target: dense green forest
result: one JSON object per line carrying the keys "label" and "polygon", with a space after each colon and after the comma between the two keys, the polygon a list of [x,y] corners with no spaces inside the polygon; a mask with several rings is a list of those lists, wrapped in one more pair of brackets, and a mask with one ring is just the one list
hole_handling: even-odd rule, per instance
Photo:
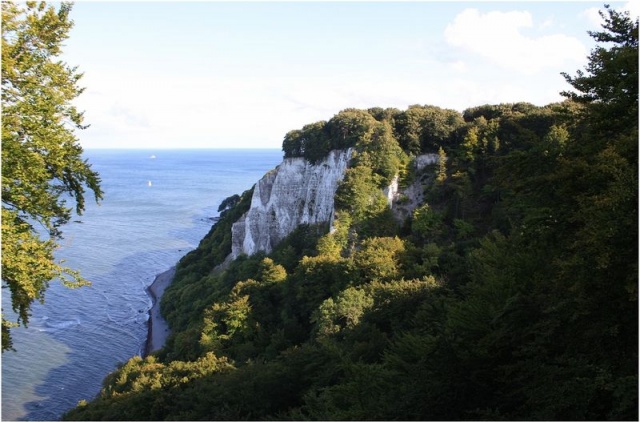
{"label": "dense green forest", "polygon": [[[301,156],[315,163],[333,149],[354,148],[354,158],[336,194],[336,219],[333,232],[326,226],[301,226],[268,255],[261,253],[222,265],[231,250],[231,226],[249,207],[251,191],[228,198],[220,207],[221,217],[201,244],[179,262],[175,279],[162,298],[162,310],[173,332],[165,348],[147,358],[135,357],[107,377],[99,397],[68,412],[66,419],[193,420],[295,419],[332,420],[559,420],[638,420],[638,212],[638,22],[607,7],[603,31],[590,34],[599,42],[584,71],[564,75],[569,85],[565,101],[541,107],[526,103],[478,106],[460,113],[431,106],[412,106],[403,111],[395,109],[344,110],[327,122],[317,122],[286,134],[283,144],[285,157]],[[405,219],[389,208],[381,190],[397,174],[403,187],[419,186],[422,200]],[[439,153],[440,161],[417,171],[415,158],[424,153]]]}

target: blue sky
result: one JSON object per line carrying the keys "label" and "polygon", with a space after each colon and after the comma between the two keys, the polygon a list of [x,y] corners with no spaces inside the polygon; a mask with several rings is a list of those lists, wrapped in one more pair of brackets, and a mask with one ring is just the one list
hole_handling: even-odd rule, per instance
{"label": "blue sky", "polygon": [[[280,148],[283,137],[290,130],[331,117],[344,108],[393,107],[404,109],[413,104],[426,104],[459,110],[487,103],[526,101],[541,105],[561,100],[559,92],[569,88],[560,73],[583,69],[594,43],[586,31],[599,29],[597,12],[603,2],[142,2],[103,2],[77,1],[71,14],[75,24],[66,43],[64,60],[85,73],[81,83],[87,90],[76,100],[91,127],[77,134],[84,148]],[[638,12],[627,2],[611,2],[612,6]]]}

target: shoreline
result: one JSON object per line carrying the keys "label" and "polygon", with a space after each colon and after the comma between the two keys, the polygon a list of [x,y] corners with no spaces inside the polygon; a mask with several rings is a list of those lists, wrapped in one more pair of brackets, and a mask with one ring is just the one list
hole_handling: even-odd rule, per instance
{"label": "shoreline", "polygon": [[143,357],[147,356],[163,347],[170,333],[168,325],[160,313],[160,300],[165,290],[171,283],[175,274],[176,268],[175,266],[168,270],[157,275],[152,284],[145,289],[147,293],[152,299],[152,305],[149,311],[147,340],[144,348]]}

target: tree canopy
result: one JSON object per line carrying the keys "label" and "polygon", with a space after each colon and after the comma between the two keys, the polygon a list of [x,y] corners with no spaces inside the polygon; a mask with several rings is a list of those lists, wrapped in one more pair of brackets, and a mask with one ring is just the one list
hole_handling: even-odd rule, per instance
{"label": "tree canopy", "polygon": [[[97,202],[102,196],[99,176],[82,157],[82,150],[74,131],[84,129],[83,116],[71,102],[84,90],[77,85],[82,75],[58,58],[72,24],[70,19],[71,3],[62,3],[58,10],[41,2],[27,2],[25,8],[10,2],[2,2],[2,287],[10,290],[12,307],[18,317],[16,322],[2,318],[2,351],[11,348],[10,326],[29,323],[30,305],[36,300],[43,301],[46,288],[51,280],[59,277],[67,286],[76,287],[88,283],[77,272],[54,261],[54,251],[62,234],[60,227],[69,221],[74,210],[79,214],[85,209],[85,190],[90,188]],[[71,199],[76,205],[71,207],[67,202]]]}

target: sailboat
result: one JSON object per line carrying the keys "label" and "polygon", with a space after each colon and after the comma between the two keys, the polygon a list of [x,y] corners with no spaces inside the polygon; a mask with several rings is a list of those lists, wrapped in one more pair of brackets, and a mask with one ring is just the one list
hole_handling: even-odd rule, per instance
{"label": "sailboat", "polygon": [[149,179],[148,184],[149,187],[152,186],[152,183]]}

